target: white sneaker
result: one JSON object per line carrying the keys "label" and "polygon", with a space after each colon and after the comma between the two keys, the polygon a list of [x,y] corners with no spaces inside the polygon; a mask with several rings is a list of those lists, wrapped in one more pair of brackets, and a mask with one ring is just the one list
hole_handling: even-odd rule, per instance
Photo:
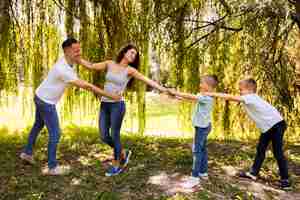
{"label": "white sneaker", "polygon": [[29,155],[23,152],[22,152],[19,157],[21,157],[19,158],[26,162],[32,165],[36,164],[35,163],[35,162],[32,155]]}
{"label": "white sneaker", "polygon": [[185,182],[181,184],[182,187],[188,189],[190,189],[196,186],[200,183],[200,178],[191,176],[192,177],[188,177]]}
{"label": "white sneaker", "polygon": [[70,171],[70,167],[68,166],[56,166],[55,168],[51,169],[50,169],[47,167],[43,169],[42,174],[45,175],[57,176],[58,175],[65,175],[69,173]]}
{"label": "white sneaker", "polygon": [[208,180],[208,173],[199,173],[199,175],[200,179],[207,180]]}
{"label": "white sneaker", "polygon": [[255,181],[256,179],[257,181],[257,176],[251,174],[251,172],[240,172],[239,175],[239,177],[251,179]]}

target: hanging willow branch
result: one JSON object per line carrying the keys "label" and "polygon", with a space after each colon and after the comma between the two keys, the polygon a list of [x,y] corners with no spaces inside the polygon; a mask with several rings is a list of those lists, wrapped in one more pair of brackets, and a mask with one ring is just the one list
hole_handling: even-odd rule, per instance
{"label": "hanging willow branch", "polygon": [[[214,26],[213,30],[197,39],[192,43],[186,47],[188,49],[200,42],[202,40],[207,38],[208,37],[218,29],[220,29],[237,32],[242,31],[243,29],[242,27],[238,28],[228,27],[222,24],[222,23],[225,19],[228,16],[226,15],[222,17],[221,18],[216,20],[212,22],[205,22],[208,24],[201,26],[200,26],[193,28],[190,32],[186,37],[185,39],[188,39],[191,35],[195,33],[195,31],[199,31],[201,29],[207,28],[209,26]],[[200,23],[204,21],[199,21]]]}
{"label": "hanging willow branch", "polygon": [[197,39],[192,43],[186,47],[184,48],[188,49],[200,42],[202,40],[208,37],[213,33],[218,30],[215,28],[213,30],[206,34]]}
{"label": "hanging willow branch", "polygon": [[[205,39],[215,32],[215,29],[223,29],[224,31],[228,31],[239,32],[243,30],[243,27],[231,27],[227,25],[225,21],[229,18],[229,20],[232,19],[237,19],[238,17],[242,17],[249,13],[254,12],[256,7],[250,6],[243,8],[244,9],[240,13],[235,15],[231,15],[231,11],[228,11],[229,7],[226,3],[224,0],[220,0],[220,1],[224,7],[228,6],[226,14],[222,17],[219,18],[214,21],[206,21],[193,19],[189,19],[185,18],[184,21],[187,22],[195,23],[200,24],[205,24],[200,26],[194,27],[190,29],[189,33],[184,36],[185,40],[189,39],[192,35],[198,32],[203,32],[206,28],[211,26],[214,27],[213,30],[206,34],[205,34],[194,41],[189,45],[186,48],[188,49],[199,43],[200,41]],[[178,41],[173,41],[176,42]]]}
{"label": "hanging willow branch", "polygon": [[226,13],[231,14],[232,12],[230,7],[226,1],[224,0],[219,0],[219,1],[224,8],[225,8],[226,12]]}
{"label": "hanging willow branch", "polygon": [[290,2],[288,3],[295,4],[296,4],[296,0],[287,0]]}
{"label": "hanging willow branch", "polygon": [[280,62],[281,62],[283,55],[284,49],[286,48],[287,40],[288,42],[288,37],[294,26],[295,23],[297,23],[293,21],[293,22],[288,25],[282,32],[279,37],[282,38],[283,38],[282,46],[281,47],[279,51],[279,55],[276,61],[275,62],[276,64]]}
{"label": "hanging willow branch", "polygon": [[292,20],[296,22],[298,26],[299,30],[300,28],[300,0],[292,0],[294,1],[289,0],[290,3],[294,5],[296,12],[291,14],[291,16]]}
{"label": "hanging willow branch", "polygon": [[[82,20],[80,14],[77,13],[72,11],[71,9],[67,8],[61,0],[52,0],[56,6],[60,9],[64,11],[68,14],[72,16],[76,19],[78,20]],[[87,20],[84,22],[88,25],[96,26],[95,22],[90,21],[89,18],[87,18],[83,20]]]}
{"label": "hanging willow branch", "polygon": [[55,1],[57,0],[52,0],[55,4],[56,5],[61,9],[65,11],[70,15],[71,15],[75,18],[79,20],[80,20],[80,17],[75,13],[64,5],[65,4],[60,1],[62,0],[59,0]]}
{"label": "hanging willow branch", "polygon": [[2,0],[0,3],[0,39],[1,47],[5,48],[8,41],[8,34],[10,26],[11,18],[9,8],[10,10],[10,1],[8,0]]}

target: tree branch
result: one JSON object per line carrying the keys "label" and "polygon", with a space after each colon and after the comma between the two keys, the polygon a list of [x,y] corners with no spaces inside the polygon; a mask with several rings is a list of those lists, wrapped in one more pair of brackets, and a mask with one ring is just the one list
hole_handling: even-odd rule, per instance
{"label": "tree branch", "polygon": [[202,36],[186,47],[185,49],[189,49],[190,48],[202,40],[206,38],[217,30],[215,27],[213,30],[206,34]]}
{"label": "tree branch", "polygon": [[296,4],[295,0],[288,0],[288,2],[294,5],[295,4]]}
{"label": "tree branch", "polygon": [[222,29],[223,29],[236,32],[242,31],[244,29],[242,27],[238,28],[228,27],[222,25],[222,26],[219,27]]}
{"label": "tree branch", "polygon": [[[81,18],[73,12],[66,7],[61,0],[57,0],[56,2],[56,0],[52,0],[58,7],[74,17],[75,18],[79,20],[81,20]],[[91,24],[89,20],[87,20],[88,24]]]}

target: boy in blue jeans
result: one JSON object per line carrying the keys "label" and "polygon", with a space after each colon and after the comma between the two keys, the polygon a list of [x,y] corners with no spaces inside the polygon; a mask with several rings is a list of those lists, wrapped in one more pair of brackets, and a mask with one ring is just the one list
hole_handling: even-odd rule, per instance
{"label": "boy in blue jeans", "polygon": [[214,97],[218,97],[237,102],[241,102],[246,112],[249,116],[255,123],[262,133],[257,146],[257,150],[254,162],[252,166],[248,172],[244,172],[240,173],[240,176],[254,180],[256,180],[261,167],[263,162],[265,158],[265,154],[268,146],[271,141],[273,153],[278,165],[279,169],[279,173],[281,178],[280,183],[280,188],[287,190],[292,188],[288,179],[288,165],[282,149],[283,143],[283,139],[284,133],[286,129],[286,123],[279,112],[271,105],[256,94],[257,86],[256,81],[251,78],[247,79],[242,79],[239,83],[240,96],[235,96],[227,94],[221,93],[204,93],[204,95],[208,95]]}
{"label": "boy in blue jeans", "polygon": [[[193,159],[192,176],[188,178],[186,182],[184,182],[183,187],[188,188],[192,188],[200,183],[200,178],[204,179],[208,179],[208,175],[207,171],[208,165],[208,157],[206,145],[207,141],[207,137],[211,130],[211,113],[213,106],[213,98],[209,96],[197,95],[186,93],[178,92],[170,89],[169,93],[181,99],[190,100],[197,103],[196,105],[192,119],[192,123],[195,128],[195,134],[192,151],[193,151]],[[202,77],[200,82],[199,89],[201,93],[206,92],[212,92],[216,88],[218,81],[216,76],[212,75],[207,75]]]}

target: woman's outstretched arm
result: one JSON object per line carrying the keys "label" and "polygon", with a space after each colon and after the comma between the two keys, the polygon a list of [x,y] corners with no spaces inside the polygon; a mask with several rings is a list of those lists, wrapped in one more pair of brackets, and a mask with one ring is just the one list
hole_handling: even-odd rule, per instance
{"label": "woman's outstretched arm", "polygon": [[80,59],[79,64],[83,66],[88,69],[93,70],[101,71],[105,70],[108,64],[112,63],[112,61],[111,60],[103,61],[105,62],[93,63],[83,59]]}
{"label": "woman's outstretched arm", "polygon": [[167,88],[166,88],[162,86],[156,82],[150,79],[139,72],[135,69],[131,67],[129,69],[129,75],[136,79],[140,80],[148,85],[150,85],[152,87],[157,89],[162,92],[167,92]]}

